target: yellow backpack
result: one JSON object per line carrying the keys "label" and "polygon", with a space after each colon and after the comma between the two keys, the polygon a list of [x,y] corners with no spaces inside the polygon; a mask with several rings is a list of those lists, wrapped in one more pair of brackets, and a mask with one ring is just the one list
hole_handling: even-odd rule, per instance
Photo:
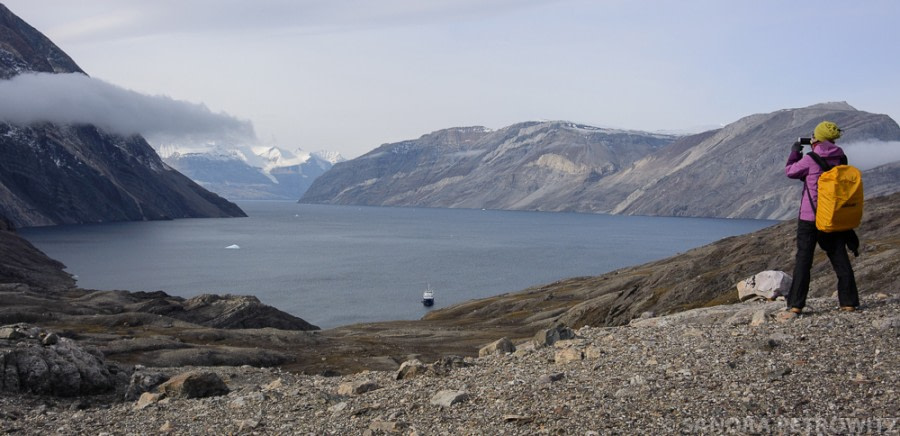
{"label": "yellow backpack", "polygon": [[851,230],[859,226],[862,218],[864,198],[863,193],[863,183],[861,173],[857,168],[846,164],[832,166],[813,151],[807,154],[813,158],[823,171],[818,180],[818,204],[815,208],[817,229],[824,232],[835,232]]}

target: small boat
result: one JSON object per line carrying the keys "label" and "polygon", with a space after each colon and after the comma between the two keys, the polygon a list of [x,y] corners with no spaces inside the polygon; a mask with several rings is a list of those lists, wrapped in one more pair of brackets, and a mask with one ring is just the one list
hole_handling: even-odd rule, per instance
{"label": "small boat", "polygon": [[428,286],[424,292],[422,302],[425,307],[428,307],[433,306],[434,302],[434,291],[430,288],[430,284]]}

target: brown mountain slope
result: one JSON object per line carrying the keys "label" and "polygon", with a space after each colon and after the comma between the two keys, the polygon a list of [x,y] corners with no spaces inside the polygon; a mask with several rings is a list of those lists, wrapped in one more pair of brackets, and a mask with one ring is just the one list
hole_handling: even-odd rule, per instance
{"label": "brown mountain slope", "polygon": [[[586,325],[596,326],[624,324],[646,311],[665,314],[702,306],[737,302],[736,283],[763,270],[781,270],[790,273],[793,268],[795,221],[788,221],[750,234],[732,237],[662,260],[619,270],[595,277],[574,278],[522,291],[469,302],[432,312],[425,320],[456,320],[460,323],[485,324],[529,325],[537,328],[559,323],[575,327]],[[896,277],[900,276],[900,192],[892,195],[871,200],[867,204],[863,223],[857,231],[862,245],[860,256],[853,261],[861,293],[878,292],[898,292]],[[815,258],[811,296],[829,296],[835,291],[836,281],[826,256],[820,249]]]}

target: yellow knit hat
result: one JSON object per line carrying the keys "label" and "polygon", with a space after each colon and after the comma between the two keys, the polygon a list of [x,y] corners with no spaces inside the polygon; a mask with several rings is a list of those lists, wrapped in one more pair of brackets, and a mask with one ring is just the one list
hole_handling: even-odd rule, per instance
{"label": "yellow knit hat", "polygon": [[821,141],[827,141],[832,142],[837,139],[840,138],[842,133],[835,123],[828,121],[823,121],[815,127],[813,136],[816,140]]}

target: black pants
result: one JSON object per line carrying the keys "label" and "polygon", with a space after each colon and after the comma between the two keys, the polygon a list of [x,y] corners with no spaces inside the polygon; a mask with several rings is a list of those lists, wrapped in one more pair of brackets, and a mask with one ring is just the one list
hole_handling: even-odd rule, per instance
{"label": "black pants", "polygon": [[838,280],[838,294],[840,306],[859,306],[858,292],[853,271],[847,250],[847,243],[851,232],[837,232],[831,233],[819,232],[812,221],[798,220],[797,237],[797,250],[792,284],[787,303],[789,308],[805,308],[810,282],[810,275],[816,243],[827,253]]}

